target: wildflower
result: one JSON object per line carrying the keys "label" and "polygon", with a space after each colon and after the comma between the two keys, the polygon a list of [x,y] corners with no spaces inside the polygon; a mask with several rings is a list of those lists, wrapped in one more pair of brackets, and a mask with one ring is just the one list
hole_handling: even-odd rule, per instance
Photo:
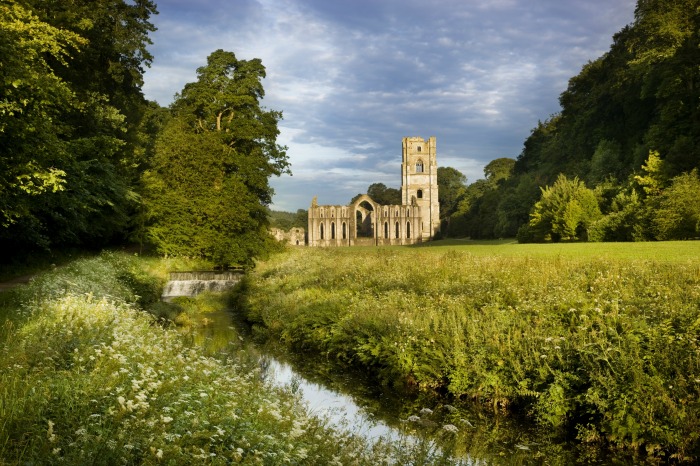
{"label": "wildflower", "polygon": [[158,449],[155,456],[156,456],[157,459],[162,459],[163,455],[163,453],[162,449]]}
{"label": "wildflower", "polygon": [[167,416],[162,416],[161,419],[163,423],[168,423],[174,420],[172,419],[174,418]]}
{"label": "wildflower", "polygon": [[429,415],[433,413],[433,411],[431,409],[427,408],[422,408],[420,412],[421,414],[426,415],[426,414]]}
{"label": "wildflower", "polygon": [[420,421],[420,417],[416,415],[410,415],[407,420],[411,422],[416,422]]}
{"label": "wildflower", "polygon": [[457,410],[458,409],[451,405],[445,405],[445,410],[446,408],[448,412],[453,413],[457,411]]}
{"label": "wildflower", "polygon": [[455,425],[451,424],[446,424],[442,427],[444,431],[451,433],[457,433],[459,430]]}
{"label": "wildflower", "polygon": [[55,424],[50,420],[49,419],[48,424],[47,437],[49,441],[49,442],[53,442],[56,440],[56,436],[53,431],[53,428]]}
{"label": "wildflower", "polygon": [[58,448],[54,448],[52,451],[52,452],[54,455],[58,455],[60,453],[61,449],[59,446]]}

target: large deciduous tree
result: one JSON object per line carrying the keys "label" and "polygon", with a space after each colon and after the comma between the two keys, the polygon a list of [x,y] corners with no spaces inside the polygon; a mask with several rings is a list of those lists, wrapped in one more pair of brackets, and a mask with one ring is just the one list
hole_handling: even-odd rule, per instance
{"label": "large deciduous tree", "polygon": [[61,167],[60,161],[66,151],[66,144],[62,137],[66,129],[58,122],[66,109],[76,107],[78,103],[68,84],[56,75],[48,60],[64,64],[87,42],[76,34],[56,28],[39,20],[33,13],[14,1],[0,5],[0,55],[2,59],[0,71],[0,145],[2,152],[0,159],[0,227],[4,232],[19,221],[26,220],[27,224],[37,223],[33,216],[32,208],[36,197],[65,189],[66,173]]}
{"label": "large deciduous tree", "polygon": [[263,109],[260,102],[264,95],[262,82],[266,70],[259,59],[238,60],[232,52],[217,50],[207,58],[207,65],[197,69],[197,81],[186,85],[172,106],[173,115],[157,143],[152,168],[144,176],[146,191],[145,199],[150,219],[147,234],[159,251],[166,254],[205,257],[222,266],[235,264],[248,265],[265,251],[269,242],[267,211],[273,192],[268,179],[290,171],[285,148],[277,144],[278,122],[282,117],[281,112]]}
{"label": "large deciduous tree", "polygon": [[456,169],[452,167],[438,167],[437,172],[438,194],[440,210],[441,227],[441,231],[448,234],[451,216],[456,212],[459,202],[465,194],[467,180],[466,176]]}
{"label": "large deciduous tree", "polygon": [[0,67],[0,145],[2,152],[0,163],[0,248],[12,251],[64,245],[101,245],[125,234],[136,195],[134,189],[143,153],[137,136],[140,118],[146,103],[141,92],[143,66],[149,64],[151,58],[146,49],[149,33],[155,29],[149,22],[150,15],[157,13],[151,0],[73,0],[69,2],[54,0],[29,0],[18,2],[9,0],[0,5],[0,48],[2,59]]}

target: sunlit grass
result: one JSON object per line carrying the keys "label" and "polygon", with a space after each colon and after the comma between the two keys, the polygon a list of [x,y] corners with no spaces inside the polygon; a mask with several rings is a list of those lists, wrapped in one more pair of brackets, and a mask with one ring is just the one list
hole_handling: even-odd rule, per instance
{"label": "sunlit grass", "polygon": [[669,241],[665,242],[605,243],[581,242],[545,244],[519,244],[515,239],[503,240],[481,241],[451,239],[424,243],[416,247],[421,249],[425,248],[445,251],[448,250],[466,252],[477,255],[497,255],[507,257],[518,257],[529,256],[534,257],[591,258],[600,258],[630,260],[647,260],[677,262],[700,259],[700,241]]}
{"label": "sunlit grass", "polygon": [[[161,264],[119,254],[104,254],[97,258],[81,260],[46,274],[6,296],[0,330],[0,463],[5,464],[304,464],[387,464],[392,457],[401,462],[412,454],[411,449],[383,442],[370,443],[355,434],[331,428],[325,420],[311,415],[291,388],[271,386],[262,378],[259,367],[245,355],[237,355],[238,338],[232,338],[226,351],[203,349],[176,325],[165,325],[139,307],[156,302],[162,279],[144,271],[163,268]],[[183,303],[183,308],[199,307],[203,314],[213,309],[215,298],[205,296],[199,304]],[[200,325],[202,316],[192,312],[190,325]],[[440,459],[435,451],[424,460],[426,464]]]}
{"label": "sunlit grass", "polygon": [[363,367],[385,383],[416,384],[425,389],[440,389],[503,412],[514,411],[526,414],[541,426],[577,436],[581,442],[606,443],[687,460],[698,455],[700,443],[700,242],[600,244],[581,243],[526,245],[502,241],[489,243],[434,242],[420,247],[376,248],[293,249],[259,266],[249,280],[246,311],[249,321],[263,326],[268,335],[296,350],[310,352],[338,362]]}

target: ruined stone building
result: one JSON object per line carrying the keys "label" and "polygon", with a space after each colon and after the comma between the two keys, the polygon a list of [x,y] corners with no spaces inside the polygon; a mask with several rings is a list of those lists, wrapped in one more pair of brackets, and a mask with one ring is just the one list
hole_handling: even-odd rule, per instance
{"label": "ruined stone building", "polygon": [[270,232],[275,239],[282,242],[295,246],[302,246],[306,245],[305,232],[303,228],[294,227],[287,231],[277,228],[271,228]]}
{"label": "ruined stone building", "polygon": [[401,245],[412,244],[428,240],[438,233],[440,227],[437,176],[436,147],[436,138],[403,137],[402,144],[401,185],[401,205],[380,205],[367,195],[362,195],[349,205],[318,205],[315,196],[308,212],[308,245],[314,246],[391,245]]}

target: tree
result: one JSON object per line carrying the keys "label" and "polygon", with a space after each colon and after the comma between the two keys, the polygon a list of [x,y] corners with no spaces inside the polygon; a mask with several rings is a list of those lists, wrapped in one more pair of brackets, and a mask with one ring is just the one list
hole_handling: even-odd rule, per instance
{"label": "tree", "polygon": [[495,159],[488,163],[484,168],[484,173],[487,180],[494,186],[503,180],[507,180],[513,173],[516,162],[514,159],[504,157]]}
{"label": "tree", "polygon": [[644,175],[636,175],[634,178],[640,187],[641,186],[645,194],[650,197],[657,196],[660,194],[668,182],[667,170],[665,162],[660,157],[659,153],[656,151],[650,151],[648,158],[642,168],[645,173]]}
{"label": "tree", "polygon": [[401,205],[401,193],[398,189],[385,186],[383,183],[372,183],[367,190],[367,194],[376,202],[381,205]]}
{"label": "tree", "polygon": [[0,86],[2,97],[0,104],[0,144],[3,148],[3,155],[0,159],[0,227],[6,229],[21,220],[36,224],[39,220],[34,217],[33,206],[41,202],[37,199],[65,189],[66,173],[58,163],[67,150],[63,138],[66,129],[58,123],[65,109],[75,108],[78,104],[69,86],[57,76],[48,61],[49,57],[55,62],[66,64],[70,56],[87,42],[76,34],[56,28],[39,20],[33,13],[13,1],[0,5],[0,54],[3,58],[0,68]]}
{"label": "tree", "polygon": [[601,217],[595,193],[589,189],[576,177],[571,181],[565,175],[560,175],[552,186],[542,187],[542,194],[540,199],[533,208],[529,224],[535,239],[558,241],[562,239],[587,239],[587,229],[593,222]]}
{"label": "tree", "polygon": [[141,93],[143,65],[148,65],[150,58],[145,48],[149,42],[147,34],[155,29],[147,20],[156,10],[149,0],[114,0],[88,1],[28,0],[20,4],[11,0],[0,5],[0,47],[2,59],[0,86],[3,97],[0,109],[0,145],[4,150],[0,168],[0,208],[1,212],[0,241],[3,250],[17,250],[58,245],[103,245],[111,240],[123,238],[138,197],[135,191],[138,167],[139,141],[129,136],[137,133],[139,110],[145,102]]}
{"label": "tree", "polygon": [[259,105],[264,93],[261,81],[266,74],[260,59],[238,60],[232,52],[217,50],[207,58],[207,65],[197,69],[198,81],[186,85],[173,104],[173,118],[167,124],[157,144],[153,166],[144,176],[145,196],[150,221],[146,234],[162,254],[195,256],[207,258],[222,266],[234,264],[251,265],[254,259],[264,254],[271,240],[267,228],[268,224],[267,211],[273,193],[268,177],[289,172],[285,147],[277,145],[279,112],[266,110]]}
{"label": "tree", "polygon": [[682,239],[690,239],[700,237],[700,181],[697,168],[691,172],[682,174],[673,179],[670,186],[660,195],[658,207],[654,212],[654,223],[657,233],[657,238],[661,240]]}
{"label": "tree", "polygon": [[447,227],[441,230],[447,232],[449,228],[449,222],[450,216],[456,211],[459,200],[464,195],[466,188],[467,177],[453,167],[438,167],[437,172],[438,196],[440,207],[440,215],[441,221],[447,223]]}

